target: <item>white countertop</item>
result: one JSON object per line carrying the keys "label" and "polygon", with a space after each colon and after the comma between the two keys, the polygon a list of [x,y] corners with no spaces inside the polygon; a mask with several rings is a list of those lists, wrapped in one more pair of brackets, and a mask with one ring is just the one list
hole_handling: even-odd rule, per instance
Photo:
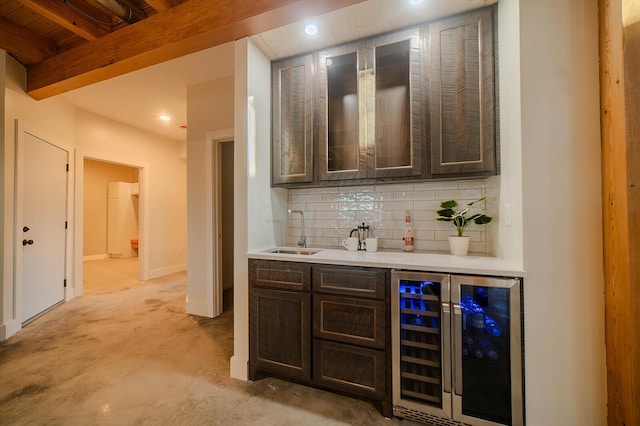
{"label": "white countertop", "polygon": [[[486,256],[455,256],[445,253],[423,252],[414,252],[410,253],[398,251],[384,250],[375,252],[357,251],[348,251],[344,249],[318,248],[309,248],[301,250],[318,250],[318,252],[310,255],[289,254],[281,253],[271,253],[267,251],[259,251],[247,253],[246,256],[251,259],[275,260],[355,266],[362,266],[436,272],[473,274],[484,275],[514,277],[525,277],[525,271],[519,267],[494,257]],[[295,250],[299,250],[294,247],[281,247]]]}

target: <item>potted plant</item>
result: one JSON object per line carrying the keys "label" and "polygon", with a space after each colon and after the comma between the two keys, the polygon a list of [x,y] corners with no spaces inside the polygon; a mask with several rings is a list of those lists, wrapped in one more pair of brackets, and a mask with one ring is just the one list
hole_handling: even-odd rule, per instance
{"label": "potted plant", "polygon": [[470,202],[464,210],[458,211],[458,204],[455,200],[443,201],[440,205],[440,210],[436,211],[438,221],[452,222],[457,231],[457,235],[449,236],[449,241],[451,254],[463,256],[467,254],[469,245],[469,237],[464,235],[465,228],[472,223],[479,225],[486,225],[492,221],[493,218],[483,213],[477,213],[467,216],[472,206],[486,199],[486,195],[477,200]]}

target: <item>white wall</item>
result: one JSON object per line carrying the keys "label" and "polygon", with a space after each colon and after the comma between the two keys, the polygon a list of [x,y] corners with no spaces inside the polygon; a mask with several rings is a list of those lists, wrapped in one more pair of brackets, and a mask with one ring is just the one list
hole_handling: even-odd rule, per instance
{"label": "white wall", "polygon": [[[6,59],[6,68],[0,72],[6,79],[4,123],[2,137],[4,158],[2,175],[4,180],[3,219],[3,269],[0,341],[21,329],[13,311],[14,295],[13,247],[14,241],[14,143],[15,137],[14,120],[18,119],[42,135],[84,153],[98,154],[110,157],[127,158],[134,162],[147,165],[147,204],[151,213],[147,224],[149,236],[149,267],[151,277],[186,269],[186,164],[179,157],[179,143],[85,111],[77,110],[60,96],[36,102],[24,92],[25,69],[9,56],[3,55]],[[69,211],[72,247],[75,261],[82,258],[81,217],[74,218],[74,211]],[[81,264],[77,262],[68,268],[67,277],[70,298],[81,293]],[[75,194],[74,180],[70,179],[70,193]]]}
{"label": "white wall", "polygon": [[236,42],[235,76],[236,80],[235,95],[237,102],[235,108],[235,185],[235,200],[234,207],[236,211],[234,255],[235,259],[234,276],[234,355],[231,360],[231,377],[247,380],[247,369],[249,346],[248,325],[248,276],[246,252],[270,248],[282,243],[286,218],[286,190],[270,188],[270,131],[271,112],[270,87],[271,83],[269,59],[249,40],[245,38]]}
{"label": "white wall", "polygon": [[[212,171],[207,169],[212,160],[207,145],[211,143],[209,136],[214,132],[234,128],[234,76],[227,76],[189,87],[187,91],[187,115],[188,119],[187,144],[187,159],[188,171],[187,182],[188,204],[188,261],[187,312],[191,314],[213,317],[213,273],[210,267],[213,263],[212,242],[213,234],[207,234],[206,229],[212,230],[213,217],[207,217],[208,205],[211,201],[212,194],[207,193],[212,179]],[[225,57],[221,61],[233,60],[233,58]]]}
{"label": "white wall", "polygon": [[[2,51],[3,61],[6,66],[0,73],[5,75],[5,84],[0,87],[4,93],[4,123],[2,135],[3,168],[2,173],[4,182],[3,213],[3,248],[2,305],[0,332],[0,340],[7,338],[19,330],[21,326],[14,309],[15,296],[14,279],[14,240],[15,236],[14,213],[15,192],[14,187],[15,135],[15,120],[19,119],[31,129],[50,140],[72,147],[75,142],[74,128],[75,124],[75,109],[67,102],[57,97],[37,102],[25,94],[22,89],[25,84],[25,70],[17,61]],[[73,275],[69,272],[68,282],[73,282]],[[70,223],[73,224],[73,213],[70,213]],[[70,181],[71,191],[74,183]]]}
{"label": "white wall", "polygon": [[76,119],[76,148],[91,158],[121,158],[126,165],[144,165],[143,189],[140,200],[145,204],[144,219],[147,237],[146,246],[139,249],[146,251],[150,278],[185,270],[187,262],[187,253],[186,226],[187,222],[186,177],[186,164],[179,156],[179,142],[82,110],[77,110]]}
{"label": "white wall", "polygon": [[[519,92],[521,99],[521,117],[507,123],[502,116],[504,132],[513,135],[513,139],[502,138],[503,146],[511,147],[515,159],[518,149],[522,151],[522,215],[524,268],[528,271],[524,286],[525,314],[526,411],[528,425],[606,425],[606,382],[604,324],[604,292],[602,243],[598,59],[598,35],[597,2],[537,0],[519,0],[520,88],[515,77],[503,82],[502,93]],[[501,11],[511,11],[500,21],[509,20],[500,30],[506,38],[518,38],[515,24],[516,0],[500,0]],[[506,52],[501,52],[501,64],[516,72],[515,59],[506,53],[516,50],[509,41]],[[515,187],[511,191],[515,205],[517,196]],[[517,147],[520,132],[521,146]],[[501,78],[508,73],[501,70]],[[501,105],[504,112],[509,105]]]}

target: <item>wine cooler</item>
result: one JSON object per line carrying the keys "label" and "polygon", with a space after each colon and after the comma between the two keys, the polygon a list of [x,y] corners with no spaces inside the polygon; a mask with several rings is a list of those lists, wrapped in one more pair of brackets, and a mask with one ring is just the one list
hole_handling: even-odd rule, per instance
{"label": "wine cooler", "polygon": [[493,278],[398,271],[392,271],[393,403],[394,415],[436,425],[523,425],[523,395],[521,297],[520,281],[516,279]]}

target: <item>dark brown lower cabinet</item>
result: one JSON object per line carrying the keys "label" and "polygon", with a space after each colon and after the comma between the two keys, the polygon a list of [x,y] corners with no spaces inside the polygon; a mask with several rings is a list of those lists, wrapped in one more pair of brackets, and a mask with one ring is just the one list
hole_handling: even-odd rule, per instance
{"label": "dark brown lower cabinet", "polygon": [[311,299],[310,294],[261,288],[252,288],[250,296],[250,374],[254,378],[257,370],[299,380],[310,381],[311,377],[310,317]]}
{"label": "dark brown lower cabinet", "polygon": [[385,355],[384,351],[377,350],[316,339],[314,339],[314,382],[321,386],[352,394],[375,399],[383,399],[385,395]]}
{"label": "dark brown lower cabinet", "polygon": [[383,415],[392,417],[391,401],[390,330],[389,274],[386,269],[351,267],[259,260],[249,260],[250,302],[250,348],[249,377],[254,380],[260,372],[356,396],[369,398],[377,402]]}

